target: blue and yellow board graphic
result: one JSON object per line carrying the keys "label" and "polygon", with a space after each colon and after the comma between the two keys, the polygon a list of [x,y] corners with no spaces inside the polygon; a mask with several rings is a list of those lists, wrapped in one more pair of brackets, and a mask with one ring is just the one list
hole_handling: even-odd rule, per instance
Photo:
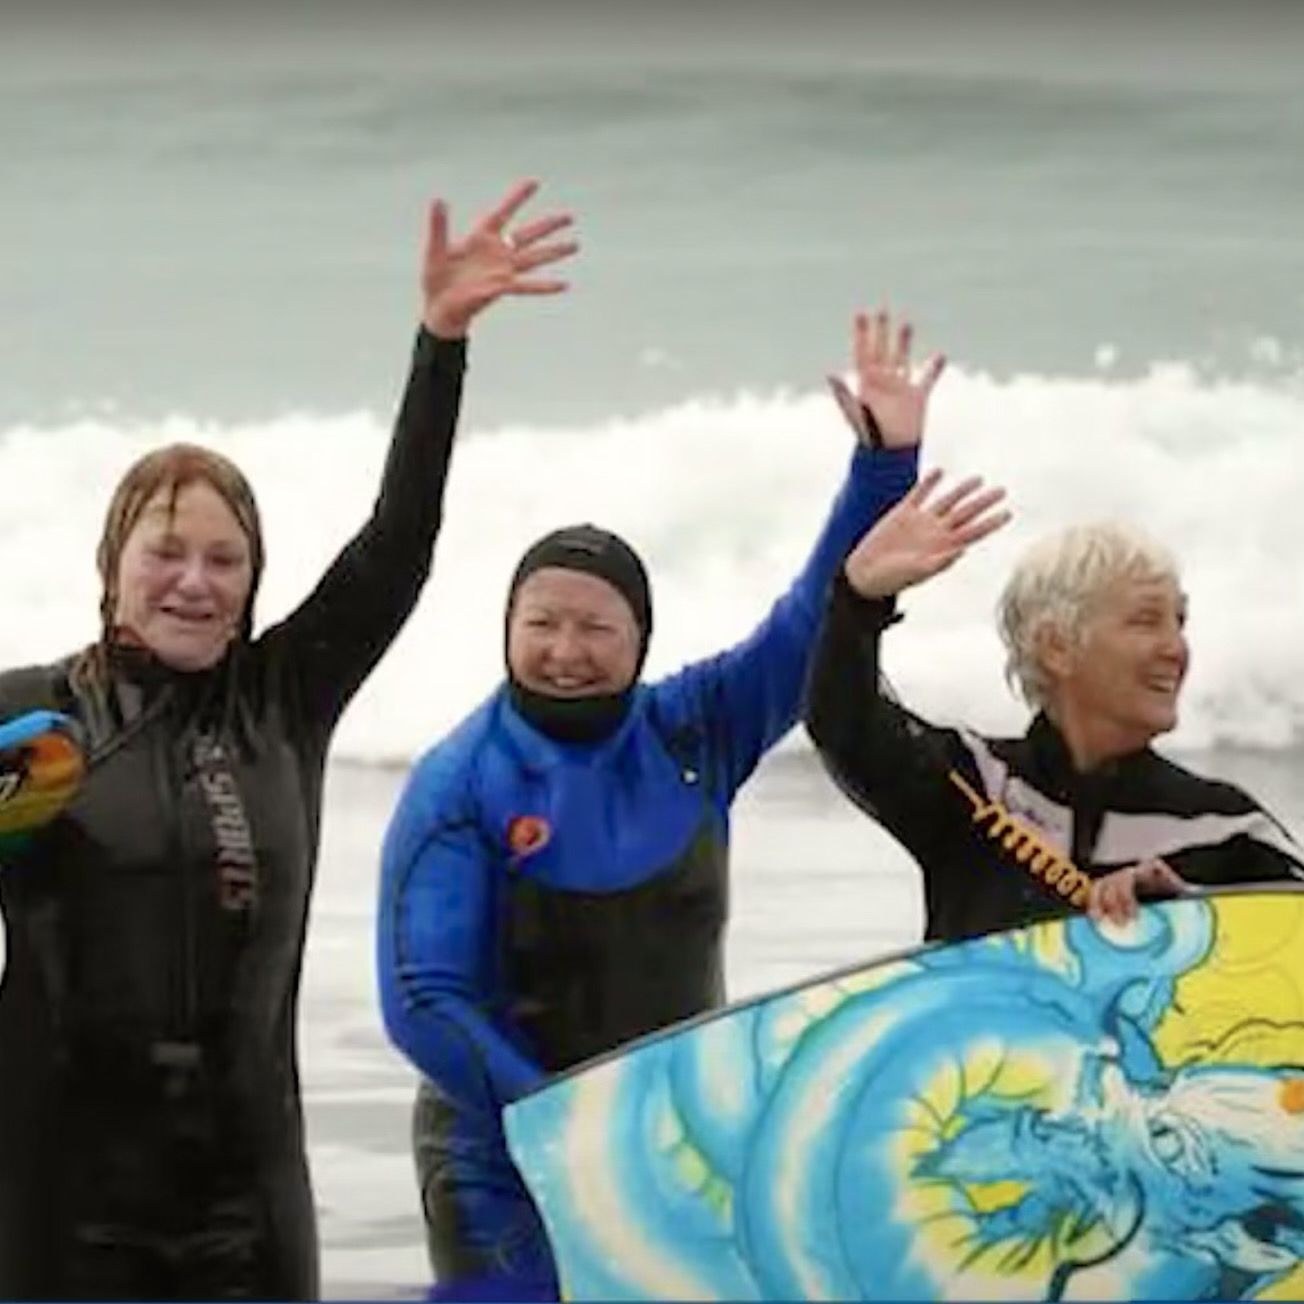
{"label": "blue and yellow board graphic", "polygon": [[85,760],[75,722],[58,713],[44,710],[27,713],[0,725],[0,863],[23,847],[33,832],[51,821],[64,807],[78,789],[85,770]]}
{"label": "blue and yellow board graphic", "polygon": [[1148,905],[1129,926],[1097,925],[1083,915],[967,942],[929,947],[718,1012],[654,1036],[561,1078],[510,1106],[505,1117],[510,1147],[546,1222],[568,1300],[1304,1299],[1304,892],[1273,886]]}

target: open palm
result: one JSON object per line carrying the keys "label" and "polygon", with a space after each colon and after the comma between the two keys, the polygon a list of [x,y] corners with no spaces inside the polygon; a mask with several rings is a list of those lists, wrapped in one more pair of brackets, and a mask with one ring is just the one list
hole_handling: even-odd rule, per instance
{"label": "open palm", "polygon": [[968,478],[934,502],[930,499],[943,474],[935,470],[929,473],[857,543],[845,562],[846,577],[855,590],[868,599],[894,595],[929,578],[951,565],[972,545],[1005,524],[1011,518],[1008,510],[994,510],[1006,492],[1001,488],[983,489],[980,478]]}
{"label": "open palm", "polygon": [[923,435],[928,401],[946,362],[940,353],[929,357],[916,377],[911,364],[912,324],[902,320],[894,329],[886,308],[872,314],[857,312],[853,326],[853,358],[857,387],[854,396],[841,379],[830,377],[834,393],[848,418],[866,442],[894,449],[918,445]]}
{"label": "open palm", "polygon": [[567,213],[548,214],[507,233],[506,226],[539,188],[535,181],[522,181],[513,186],[501,202],[473,226],[462,240],[450,240],[447,207],[441,199],[431,203],[422,272],[423,320],[427,328],[444,339],[463,336],[476,315],[503,295],[552,295],[566,290],[566,281],[529,275],[537,269],[571,256],[578,247],[573,241],[549,242],[546,238],[571,225],[572,219]]}

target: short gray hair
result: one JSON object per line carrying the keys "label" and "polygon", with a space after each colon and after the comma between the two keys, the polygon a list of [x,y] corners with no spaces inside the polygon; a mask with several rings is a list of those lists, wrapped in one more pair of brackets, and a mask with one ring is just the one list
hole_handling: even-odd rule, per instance
{"label": "short gray hair", "polygon": [[1048,685],[1037,651],[1037,638],[1046,627],[1055,628],[1072,641],[1079,640],[1090,606],[1110,586],[1123,578],[1179,578],[1176,560],[1168,550],[1137,529],[1119,522],[1105,521],[1071,526],[1036,542],[1020,557],[998,601],[997,627],[1006,651],[1006,677],[1033,708],[1045,707]]}

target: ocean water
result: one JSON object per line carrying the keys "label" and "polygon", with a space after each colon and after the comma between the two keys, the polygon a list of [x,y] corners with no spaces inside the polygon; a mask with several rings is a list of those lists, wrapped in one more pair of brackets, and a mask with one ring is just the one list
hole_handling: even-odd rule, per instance
{"label": "ocean water", "polygon": [[[1174,748],[1241,779],[1304,832],[1300,786],[1304,428],[1303,8],[1282,2],[1219,7],[840,3],[363,5],[274,3],[208,10],[113,3],[0,15],[0,556],[8,603],[0,629],[0,666],[52,658],[93,637],[98,594],[92,556],[109,490],[130,459],[164,439],[198,438],[235,456],[258,487],[271,543],[260,620],[287,612],[369,509],[412,336],[423,203],[441,193],[463,223],[519,175],[541,177],[544,202],[573,210],[583,245],[564,299],[498,304],[473,334],[465,411],[433,579],[413,620],[346,716],[337,739],[305,984],[302,1036],[327,1278],[334,1292],[422,1280],[405,1128],[411,1076],[380,1034],[369,965],[376,845],[404,765],[489,691],[500,673],[502,596],[513,561],[535,535],[566,519],[593,519],[626,532],[650,562],[658,601],[652,675],[741,637],[800,565],[850,451],[823,377],[846,367],[850,313],[880,300],[912,312],[921,345],[951,359],[933,403],[925,460],[1006,484],[1017,516],[1012,526],[906,602],[887,665],[900,692],[925,713],[990,729],[1021,728],[1021,705],[1005,690],[990,611],[1013,556],[1033,537],[1070,519],[1111,514],[1144,524],[1177,552],[1190,596],[1194,659]],[[795,734],[740,801],[731,977],[739,994],[908,943],[919,932],[917,886],[901,855],[831,791]]]}

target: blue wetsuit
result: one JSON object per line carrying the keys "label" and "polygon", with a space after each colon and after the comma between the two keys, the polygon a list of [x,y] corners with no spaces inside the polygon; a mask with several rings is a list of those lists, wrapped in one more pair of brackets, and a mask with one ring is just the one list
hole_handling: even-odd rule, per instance
{"label": "blue wetsuit", "polygon": [[541,734],[516,712],[504,686],[421,759],[411,775],[384,843],[377,945],[381,995],[387,1031],[426,1079],[418,1103],[416,1145],[433,1259],[441,1279],[505,1274],[514,1298],[554,1290],[547,1244],[532,1204],[508,1158],[499,1120],[502,1107],[557,1072],[646,1032],[723,1003],[721,944],[727,899],[726,862],[730,803],[760,757],[794,725],[829,581],[854,542],[913,483],[918,452],[860,449],[806,566],[758,627],[736,646],[635,691],[629,713],[614,734],[596,745],[567,745]]}

